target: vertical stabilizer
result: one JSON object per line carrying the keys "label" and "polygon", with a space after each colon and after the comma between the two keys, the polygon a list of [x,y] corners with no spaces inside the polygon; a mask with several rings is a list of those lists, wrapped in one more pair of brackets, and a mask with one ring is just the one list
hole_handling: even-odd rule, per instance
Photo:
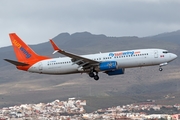
{"label": "vertical stabilizer", "polygon": [[24,61],[24,62],[29,60],[36,59],[36,58],[38,55],[27,45],[14,33],[10,33],[9,35],[13,46],[16,57],[18,61]]}
{"label": "vertical stabilizer", "polygon": [[50,57],[42,56],[41,56],[37,54],[25,43],[14,33],[10,33],[9,35],[12,43],[12,45],[14,49],[15,54],[18,61],[23,62],[29,63],[34,62],[32,63],[37,62],[41,60],[47,59]]}

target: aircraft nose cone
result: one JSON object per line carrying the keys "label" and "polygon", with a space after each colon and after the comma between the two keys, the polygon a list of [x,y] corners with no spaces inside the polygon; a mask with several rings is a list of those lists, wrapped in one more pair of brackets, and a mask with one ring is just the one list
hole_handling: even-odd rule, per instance
{"label": "aircraft nose cone", "polygon": [[177,55],[176,54],[172,54],[171,57],[173,60],[177,58]]}

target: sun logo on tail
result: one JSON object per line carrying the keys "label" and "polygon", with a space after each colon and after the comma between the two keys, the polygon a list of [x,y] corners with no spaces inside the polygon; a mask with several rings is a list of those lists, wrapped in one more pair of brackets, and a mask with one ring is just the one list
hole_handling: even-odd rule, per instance
{"label": "sun logo on tail", "polygon": [[25,53],[26,58],[30,58],[31,57],[31,53],[30,55],[27,50],[23,47],[22,46],[20,43],[15,40],[13,40],[13,42],[14,46],[15,46],[20,49],[23,53],[24,55]]}

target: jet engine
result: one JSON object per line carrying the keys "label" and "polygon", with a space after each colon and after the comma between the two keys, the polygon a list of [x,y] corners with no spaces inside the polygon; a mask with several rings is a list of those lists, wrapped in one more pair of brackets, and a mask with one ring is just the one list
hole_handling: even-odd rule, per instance
{"label": "jet engine", "polygon": [[117,62],[115,61],[108,61],[104,62],[101,62],[99,65],[99,69],[102,71],[106,71],[113,70],[117,69]]}

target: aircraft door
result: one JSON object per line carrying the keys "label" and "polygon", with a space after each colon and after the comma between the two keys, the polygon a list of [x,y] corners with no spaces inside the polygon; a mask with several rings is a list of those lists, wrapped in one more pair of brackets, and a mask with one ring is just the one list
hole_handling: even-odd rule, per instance
{"label": "aircraft door", "polygon": [[43,70],[43,66],[42,62],[39,62],[38,67],[39,71],[41,72]]}
{"label": "aircraft door", "polygon": [[154,58],[158,58],[158,51],[156,49],[154,52]]}

